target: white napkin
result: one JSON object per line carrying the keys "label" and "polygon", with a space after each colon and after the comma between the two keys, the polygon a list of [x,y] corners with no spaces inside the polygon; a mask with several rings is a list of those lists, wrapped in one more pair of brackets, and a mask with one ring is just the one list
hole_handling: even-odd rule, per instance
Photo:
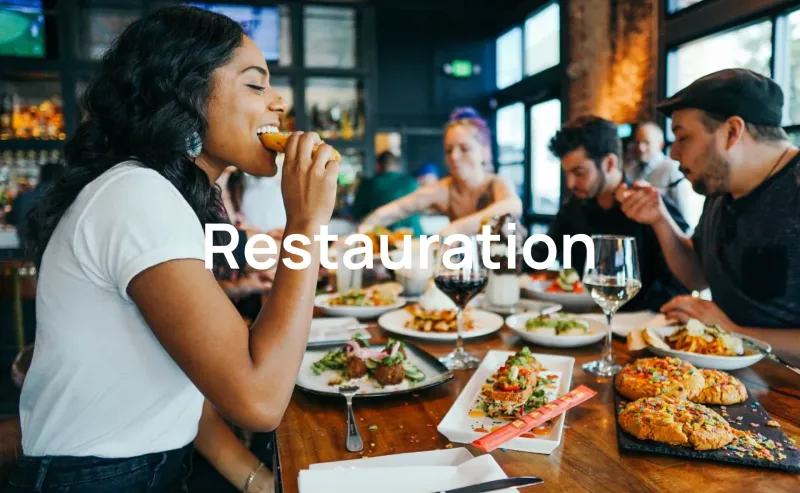
{"label": "white napkin", "polygon": [[365,339],[369,339],[370,335],[357,319],[352,317],[331,317],[327,318],[316,318],[312,319],[310,332],[309,343],[317,343],[330,341],[347,340],[360,331]]}
{"label": "white napkin", "polygon": [[[489,453],[454,465],[455,455],[442,452],[446,451],[431,451],[333,463],[327,465],[315,464],[308,470],[299,471],[299,493],[371,493],[378,491],[385,493],[427,493],[461,487],[508,477]],[[500,490],[507,493],[518,492],[515,489]]]}
{"label": "white napkin", "polygon": [[[612,321],[612,325],[613,333],[622,337],[626,337],[632,331],[636,329],[649,328],[656,328],[670,325],[670,321],[662,314],[649,311],[640,311],[636,312],[627,312],[615,314]],[[606,324],[605,314],[592,314],[580,315],[579,317],[598,321],[604,325]]]}
{"label": "white napkin", "polygon": [[348,468],[387,467],[422,466],[457,466],[474,458],[467,448],[461,447],[456,448],[380,456],[332,462],[311,464],[308,469],[331,469],[343,467]]}

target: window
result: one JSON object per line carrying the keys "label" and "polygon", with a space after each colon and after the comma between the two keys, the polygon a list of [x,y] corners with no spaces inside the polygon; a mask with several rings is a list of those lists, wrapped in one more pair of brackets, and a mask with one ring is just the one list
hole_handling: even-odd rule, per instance
{"label": "window", "polygon": [[788,119],[791,124],[800,124],[800,10],[796,10],[787,16],[787,25],[789,39],[788,48],[788,76],[784,83],[785,100],[787,107],[787,115]]}
{"label": "window", "polygon": [[554,99],[537,104],[531,107],[530,114],[531,136],[531,155],[532,177],[531,185],[532,193],[532,209],[535,214],[552,215],[557,213],[560,207],[561,187],[561,169],[560,160],[549,151],[549,142],[561,125],[561,100]]}
{"label": "window", "polygon": [[669,54],[667,62],[667,96],[669,97],[695,80],[716,71],[728,68],[747,68],[770,77],[770,63],[772,55],[772,21],[768,20],[699,39],[680,46]]}
{"label": "window", "polygon": [[525,75],[533,75],[560,63],[560,9],[558,3],[553,3],[527,19],[524,26],[525,32]]}
{"label": "window", "polygon": [[791,142],[796,146],[800,146],[800,129],[794,129],[796,130],[791,130],[787,132],[788,135]]}
{"label": "window", "polygon": [[695,4],[699,3],[704,0],[668,0],[669,10],[670,13],[673,13]]}
{"label": "window", "polygon": [[361,82],[356,78],[310,77],[306,81],[306,108],[312,131],[318,132],[323,139],[350,139],[363,137],[365,131],[363,93]]}
{"label": "window", "polygon": [[515,27],[498,38],[496,44],[496,58],[497,62],[496,73],[496,83],[498,89],[502,89],[512,85],[521,80],[522,76],[522,29],[519,27]]}
{"label": "window", "polygon": [[320,6],[307,6],[304,10],[304,41],[305,63],[306,67],[318,67],[348,69],[354,69],[357,65],[357,30],[356,13],[353,9],[336,7]]}
{"label": "window", "polygon": [[524,182],[525,124],[525,111],[524,104],[520,102],[499,109],[496,115],[498,154],[497,160],[498,168],[498,174],[514,183],[517,194],[521,196]]}

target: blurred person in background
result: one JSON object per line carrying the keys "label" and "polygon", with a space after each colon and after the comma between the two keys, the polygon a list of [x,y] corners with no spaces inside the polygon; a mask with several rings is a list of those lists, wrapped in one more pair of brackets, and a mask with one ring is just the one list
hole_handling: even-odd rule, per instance
{"label": "blurred person in background", "polygon": [[492,154],[491,149],[492,139],[491,132],[487,124],[473,108],[460,108],[453,111],[445,129],[444,141],[445,158],[450,176],[444,178],[405,197],[383,206],[365,218],[358,228],[358,233],[365,233],[380,225],[388,225],[431,208],[448,217],[451,223],[438,233],[445,236],[456,233],[467,234],[478,234],[484,218],[508,214],[517,219],[522,215],[522,203],[509,182],[486,170],[491,168]]}
{"label": "blurred person in background", "polygon": [[44,194],[60,177],[63,172],[64,168],[61,164],[55,163],[49,163],[41,166],[39,182],[32,190],[22,190],[14,199],[11,205],[11,209],[6,218],[7,224],[16,226],[19,243],[21,248],[25,243],[25,239],[27,235],[28,222],[27,215],[41,199]]}
{"label": "blurred person in background", "polygon": [[[381,153],[376,159],[376,172],[374,176],[364,181],[359,185],[351,210],[353,217],[357,220],[362,220],[381,206],[415,192],[418,188],[417,181],[402,170],[399,160],[392,152],[387,150]],[[419,214],[414,214],[387,226],[392,230],[403,229],[412,229],[414,236],[420,236],[422,232]]]}
{"label": "blurred person in background", "polygon": [[665,142],[663,130],[656,123],[650,122],[643,122],[637,126],[632,145],[632,158],[625,166],[625,176],[631,183],[642,180],[649,183],[673,201],[689,226],[690,230],[694,229],[702,212],[703,197],[693,191],[690,183],[679,169],[679,163],[673,160],[664,154]]}

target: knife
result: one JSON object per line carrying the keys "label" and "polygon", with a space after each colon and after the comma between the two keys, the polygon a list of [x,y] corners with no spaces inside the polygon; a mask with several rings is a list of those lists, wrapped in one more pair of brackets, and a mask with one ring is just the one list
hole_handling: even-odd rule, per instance
{"label": "knife", "polygon": [[513,477],[504,479],[490,481],[464,487],[447,490],[442,490],[434,493],[485,493],[509,488],[529,486],[535,485],[543,483],[543,479],[536,477]]}
{"label": "knife", "polygon": [[742,337],[742,341],[749,347],[761,353],[767,358],[772,360],[777,363],[782,364],[790,370],[799,375],[800,375],[800,369],[792,365],[786,361],[776,355],[771,351],[769,351],[758,345],[746,338]]}

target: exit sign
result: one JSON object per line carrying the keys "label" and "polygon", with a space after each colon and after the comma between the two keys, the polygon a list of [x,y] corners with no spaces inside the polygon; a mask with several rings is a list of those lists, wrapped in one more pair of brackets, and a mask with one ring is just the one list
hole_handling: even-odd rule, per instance
{"label": "exit sign", "polygon": [[456,59],[444,64],[443,71],[446,75],[456,78],[468,78],[474,75],[480,74],[481,69],[480,65],[474,64],[470,61],[466,60],[460,60]]}

